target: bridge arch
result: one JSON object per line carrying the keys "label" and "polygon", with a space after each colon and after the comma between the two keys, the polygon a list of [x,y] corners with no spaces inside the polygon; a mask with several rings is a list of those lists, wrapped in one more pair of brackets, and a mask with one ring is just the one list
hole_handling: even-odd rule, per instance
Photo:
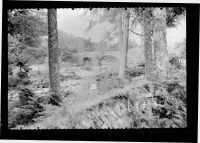
{"label": "bridge arch", "polygon": [[104,55],[99,58],[97,58],[98,62],[98,65],[101,66],[103,61],[104,61],[104,60],[108,62],[117,63],[119,61],[118,57],[111,55],[105,54],[107,55]]}
{"label": "bridge arch", "polygon": [[102,54],[98,52],[85,52],[83,53],[78,53],[76,56],[77,59],[80,59],[77,61],[80,61],[80,65],[84,66],[84,65],[88,64],[90,65],[94,65],[101,66],[103,61],[104,64],[105,61],[109,63],[110,62],[115,63],[119,62],[119,55],[116,53],[112,52],[108,52],[104,54]]}
{"label": "bridge arch", "polygon": [[85,56],[82,58],[82,66],[86,65],[90,65],[93,61],[93,57]]}

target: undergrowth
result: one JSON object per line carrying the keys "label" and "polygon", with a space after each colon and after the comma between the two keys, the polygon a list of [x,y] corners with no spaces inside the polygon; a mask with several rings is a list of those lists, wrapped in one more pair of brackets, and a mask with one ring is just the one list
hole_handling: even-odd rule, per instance
{"label": "undergrowth", "polygon": [[165,85],[163,84],[154,84],[153,86],[154,90],[154,94],[152,97],[136,99],[134,102],[132,107],[129,107],[133,110],[129,113],[131,116],[131,126],[134,128],[183,128],[187,127],[187,112],[186,95],[184,87],[179,85],[178,83],[166,83]]}
{"label": "undergrowth", "polygon": [[19,94],[19,96],[18,100],[12,101],[9,103],[8,118],[8,128],[13,128],[18,125],[23,124],[27,124],[33,122],[33,118],[37,117],[38,115],[37,113],[43,110],[43,107],[39,104],[38,103],[34,97],[35,96],[33,92],[30,89],[26,88],[22,88]]}
{"label": "undergrowth", "polygon": [[[92,129],[113,128],[183,128],[187,127],[187,112],[186,89],[186,77],[185,70],[179,69],[175,67],[170,67],[168,74],[168,78],[165,82],[155,83],[140,84],[142,85],[130,90],[132,91],[124,95],[109,99],[97,104],[74,115],[68,113],[64,103],[59,107],[50,105],[48,104],[53,104],[52,99],[55,105],[59,102],[58,99],[53,99],[52,96],[44,96],[36,99],[34,95],[28,90],[21,90],[20,96],[27,97],[23,100],[32,99],[9,111],[9,127],[14,128],[20,126],[27,129],[34,128],[53,129],[58,128],[65,129],[94,128]],[[103,73],[95,77],[95,78],[99,84],[99,88],[103,91],[100,87],[106,87],[105,92],[108,89],[120,87],[116,79],[117,73],[108,73]],[[144,66],[141,68],[133,71],[129,70],[125,74],[131,77],[135,76],[142,77],[144,73]],[[61,76],[61,79],[70,78],[70,77]],[[130,84],[129,80],[126,84]],[[144,82],[142,79],[140,83]]]}

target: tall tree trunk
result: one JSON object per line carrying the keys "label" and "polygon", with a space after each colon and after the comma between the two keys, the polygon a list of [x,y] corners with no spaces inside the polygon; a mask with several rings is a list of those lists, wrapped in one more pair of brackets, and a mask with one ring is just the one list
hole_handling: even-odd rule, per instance
{"label": "tall tree trunk", "polygon": [[119,60],[120,58],[119,63],[119,78],[123,78],[124,76],[125,62],[125,50],[126,49],[122,48],[123,38],[122,23],[122,12],[123,11],[119,10],[118,17],[118,28],[119,32],[118,30],[119,34],[119,47],[120,55]]}
{"label": "tall tree trunk", "polygon": [[144,11],[144,40],[145,58],[146,62],[145,66],[146,78],[148,80],[153,80],[154,73],[152,72],[154,72],[156,68],[155,65],[156,67],[154,60],[154,53],[152,44],[153,40],[152,41],[153,35],[152,36],[153,32],[153,29],[152,24],[153,26],[152,19],[152,9],[150,8],[146,8]]}
{"label": "tall tree trunk", "polygon": [[119,49],[121,50],[122,45],[123,41],[123,37],[122,24],[122,12],[123,11],[119,10],[118,17],[118,28],[119,32],[118,30],[119,34]]}
{"label": "tall tree trunk", "polygon": [[145,18],[144,25],[145,50],[146,66],[146,76],[147,80],[152,81],[159,81],[164,80],[166,76],[166,71],[167,57],[167,52],[166,33],[166,13],[165,9],[155,8],[157,9],[147,8],[146,8],[144,12],[144,20]]}
{"label": "tall tree trunk", "polygon": [[100,58],[96,59],[98,60],[98,66],[102,66],[102,59]]}
{"label": "tall tree trunk", "polygon": [[167,72],[168,56],[167,46],[166,33],[166,26],[167,28],[166,21],[166,10],[165,8],[161,9],[162,8],[156,8],[155,10],[154,8],[153,14],[155,18],[153,28],[153,38],[154,40],[153,45],[155,53],[155,61],[157,69],[157,79],[161,81],[165,80],[166,76],[167,76]]}
{"label": "tall tree trunk", "polygon": [[50,87],[50,91],[54,93],[59,96],[60,94],[60,87],[59,70],[59,56],[58,39],[57,22],[57,10],[55,9],[48,9],[48,37],[49,57],[49,69]]}
{"label": "tall tree trunk", "polygon": [[125,55],[126,53],[125,58],[125,69],[127,69],[127,60],[128,50],[128,46],[129,32],[129,21],[130,15],[128,11],[125,13],[125,19],[124,20],[125,24],[124,25],[124,32],[125,30],[123,37],[124,37],[123,40],[124,38],[123,43],[124,41],[123,45],[126,50]]}

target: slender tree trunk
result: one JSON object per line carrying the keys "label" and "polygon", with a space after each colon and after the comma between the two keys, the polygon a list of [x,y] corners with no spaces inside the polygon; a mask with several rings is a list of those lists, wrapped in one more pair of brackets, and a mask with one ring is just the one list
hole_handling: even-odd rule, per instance
{"label": "slender tree trunk", "polygon": [[144,25],[145,46],[146,70],[146,76],[147,80],[152,81],[159,81],[164,80],[165,76],[166,78],[166,71],[167,57],[167,52],[166,33],[166,13],[165,9],[155,8],[157,9],[147,8],[146,8],[144,12],[144,20],[145,18]]}
{"label": "slender tree trunk", "polygon": [[119,16],[119,39],[120,37],[119,41],[121,42],[120,49],[120,63],[119,74],[119,78],[124,78],[125,72],[126,67],[127,69],[127,59],[128,45],[129,29],[129,12],[123,12],[124,21],[123,19],[124,25],[122,29],[122,15]]}
{"label": "slender tree trunk", "polygon": [[125,46],[124,49],[125,47],[126,51],[125,55],[126,53],[125,58],[125,69],[127,69],[127,60],[128,50],[128,46],[129,32],[129,21],[130,15],[128,11],[127,13],[126,11],[125,16],[124,23],[125,21],[124,28],[124,33],[123,38],[124,36],[123,40],[124,38],[123,43],[124,41],[123,46]]}
{"label": "slender tree trunk", "polygon": [[120,55],[119,60],[120,58],[119,63],[119,78],[123,78],[124,77],[125,63],[125,55],[126,57],[125,52],[126,52],[124,48],[122,47],[123,39],[122,23],[122,11],[120,10],[118,14],[119,14],[118,17],[118,23],[119,37],[119,43]]}
{"label": "slender tree trunk", "polygon": [[55,9],[48,9],[48,37],[49,57],[49,69],[50,87],[50,91],[54,93],[59,96],[60,94],[60,88],[59,71],[59,56],[58,39],[57,22],[57,10]]}
{"label": "slender tree trunk", "polygon": [[122,45],[123,41],[123,37],[122,24],[122,11],[120,10],[118,14],[118,28],[119,32],[118,30],[119,34],[119,49],[121,50]]}
{"label": "slender tree trunk", "polygon": [[98,60],[98,66],[102,66],[102,59],[100,58],[96,60]]}

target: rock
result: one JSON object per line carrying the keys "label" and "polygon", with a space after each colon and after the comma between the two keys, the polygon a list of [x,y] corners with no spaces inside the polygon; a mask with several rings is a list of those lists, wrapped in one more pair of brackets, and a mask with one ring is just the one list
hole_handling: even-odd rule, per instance
{"label": "rock", "polygon": [[90,89],[94,90],[98,89],[97,88],[96,84],[92,84],[90,87]]}
{"label": "rock", "polygon": [[121,116],[121,113],[119,104],[116,104],[115,108],[114,109],[115,112],[120,116]]}
{"label": "rock", "polygon": [[70,104],[73,104],[73,101],[69,101],[66,103]]}
{"label": "rock", "polygon": [[108,119],[104,116],[101,117],[101,119],[105,122],[103,123],[109,125],[109,123]]}
{"label": "rock", "polygon": [[119,127],[116,121],[115,120],[112,124],[112,128],[116,129],[119,128]]}
{"label": "rock", "polygon": [[105,124],[103,124],[102,127],[102,129],[108,129],[108,126]]}
{"label": "rock", "polygon": [[121,120],[120,118],[116,120],[116,122],[119,127],[119,128],[123,128],[124,127],[124,123],[122,119]]}
{"label": "rock", "polygon": [[121,117],[121,118],[123,121],[123,125],[126,129],[126,126],[128,129],[129,125],[129,122],[130,118],[128,114],[126,114]]}
{"label": "rock", "polygon": [[111,115],[116,118],[118,118],[118,116],[114,113],[116,112],[112,111],[112,108],[110,112],[109,111],[110,115]]}
{"label": "rock", "polygon": [[91,123],[87,121],[83,120],[82,119],[81,124],[84,128],[90,128],[91,127]]}

